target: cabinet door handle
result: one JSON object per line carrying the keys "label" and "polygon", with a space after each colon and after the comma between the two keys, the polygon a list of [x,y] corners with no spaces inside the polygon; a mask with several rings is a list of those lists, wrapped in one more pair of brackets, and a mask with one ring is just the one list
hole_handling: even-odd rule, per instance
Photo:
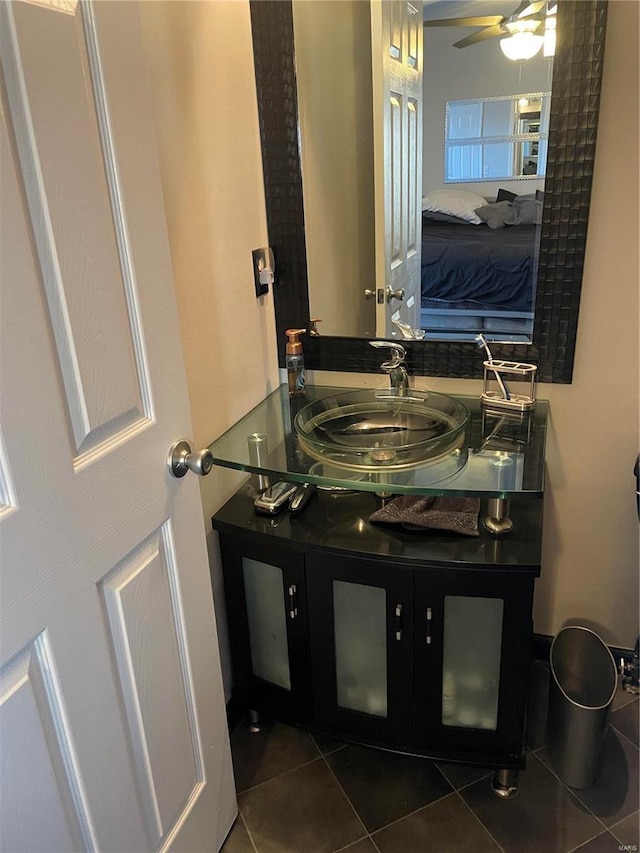
{"label": "cabinet door handle", "polygon": [[431,630],[432,620],[432,608],[426,608],[426,642],[429,646],[432,642]]}
{"label": "cabinet door handle", "polygon": [[297,597],[297,588],[295,584],[290,585],[288,590],[289,600],[289,615],[292,620],[296,618],[298,614]]}
{"label": "cabinet door handle", "polygon": [[398,642],[402,639],[402,604],[396,604],[395,611],[395,637]]}

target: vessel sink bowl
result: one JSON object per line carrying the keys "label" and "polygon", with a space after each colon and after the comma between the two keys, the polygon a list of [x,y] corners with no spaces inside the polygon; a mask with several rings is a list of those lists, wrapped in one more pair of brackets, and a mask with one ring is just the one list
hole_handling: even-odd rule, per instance
{"label": "vessel sink bowl", "polygon": [[455,452],[460,461],[456,467],[463,467],[467,455],[460,452],[464,447],[469,411],[462,403],[445,395],[428,391],[366,389],[339,393],[307,404],[296,415],[294,423],[301,448],[313,458],[353,470],[379,471],[384,470],[406,470],[432,462]]}

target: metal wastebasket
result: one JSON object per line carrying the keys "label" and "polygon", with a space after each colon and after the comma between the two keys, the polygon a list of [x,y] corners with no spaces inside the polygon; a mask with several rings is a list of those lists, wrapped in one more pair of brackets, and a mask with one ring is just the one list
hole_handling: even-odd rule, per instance
{"label": "metal wastebasket", "polygon": [[545,741],[550,762],[557,775],[569,786],[579,789],[590,787],[595,781],[599,772],[602,746],[608,725],[611,705],[617,687],[617,670],[611,652],[599,636],[588,628],[568,625],[559,632],[552,643],[550,654],[550,668],[551,672],[546,737]]}

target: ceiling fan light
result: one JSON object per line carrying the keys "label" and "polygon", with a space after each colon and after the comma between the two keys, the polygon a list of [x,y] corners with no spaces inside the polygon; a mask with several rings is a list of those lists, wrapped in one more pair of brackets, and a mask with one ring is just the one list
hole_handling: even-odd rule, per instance
{"label": "ceiling fan light", "polygon": [[530,59],[538,53],[542,47],[544,41],[544,37],[530,32],[519,32],[500,40],[500,47],[505,56],[514,61]]}
{"label": "ceiling fan light", "polygon": [[556,41],[556,18],[553,16],[549,16],[546,20],[544,36],[544,48],[543,55],[546,57],[552,57],[555,55]]}
{"label": "ceiling fan light", "polygon": [[515,35],[516,33],[535,32],[540,26],[542,22],[538,19],[518,19],[507,21],[504,25],[504,27],[510,34]]}

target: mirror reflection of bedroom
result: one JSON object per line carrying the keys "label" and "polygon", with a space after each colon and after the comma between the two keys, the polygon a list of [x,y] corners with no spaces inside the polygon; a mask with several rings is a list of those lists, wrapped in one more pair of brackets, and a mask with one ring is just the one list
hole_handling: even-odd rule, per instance
{"label": "mirror reflection of bedroom", "polygon": [[[420,327],[431,340],[471,340],[480,331],[490,340],[525,342],[531,341],[552,74],[552,48],[542,39],[556,6],[543,0],[524,3],[513,0],[426,0],[425,5],[422,135]],[[376,337],[375,296],[385,284],[376,279],[375,262],[371,68],[371,38],[368,3],[293,2],[310,306],[312,316],[322,318],[321,335]],[[523,15],[524,27],[538,42],[535,55],[527,59],[509,59],[511,32],[506,25]],[[493,25],[464,25],[468,16],[494,21]],[[405,331],[403,336],[422,337],[420,329]],[[433,23],[437,19],[451,19],[445,27]],[[402,338],[401,328],[391,334]]]}
{"label": "mirror reflection of bedroom", "polygon": [[[435,0],[425,3],[424,53],[423,200],[421,289],[422,301],[421,324],[429,336],[447,340],[464,339],[481,331],[490,340],[531,341],[548,132],[553,45],[544,41],[545,23],[555,9],[540,3],[467,3],[460,0]],[[511,38],[505,26],[512,16],[534,36],[529,49],[538,51],[527,59],[510,59]],[[487,26],[465,26],[471,14],[481,16]],[[501,24],[491,24],[491,15],[507,17]],[[443,18],[452,20],[446,27],[435,24]]]}

